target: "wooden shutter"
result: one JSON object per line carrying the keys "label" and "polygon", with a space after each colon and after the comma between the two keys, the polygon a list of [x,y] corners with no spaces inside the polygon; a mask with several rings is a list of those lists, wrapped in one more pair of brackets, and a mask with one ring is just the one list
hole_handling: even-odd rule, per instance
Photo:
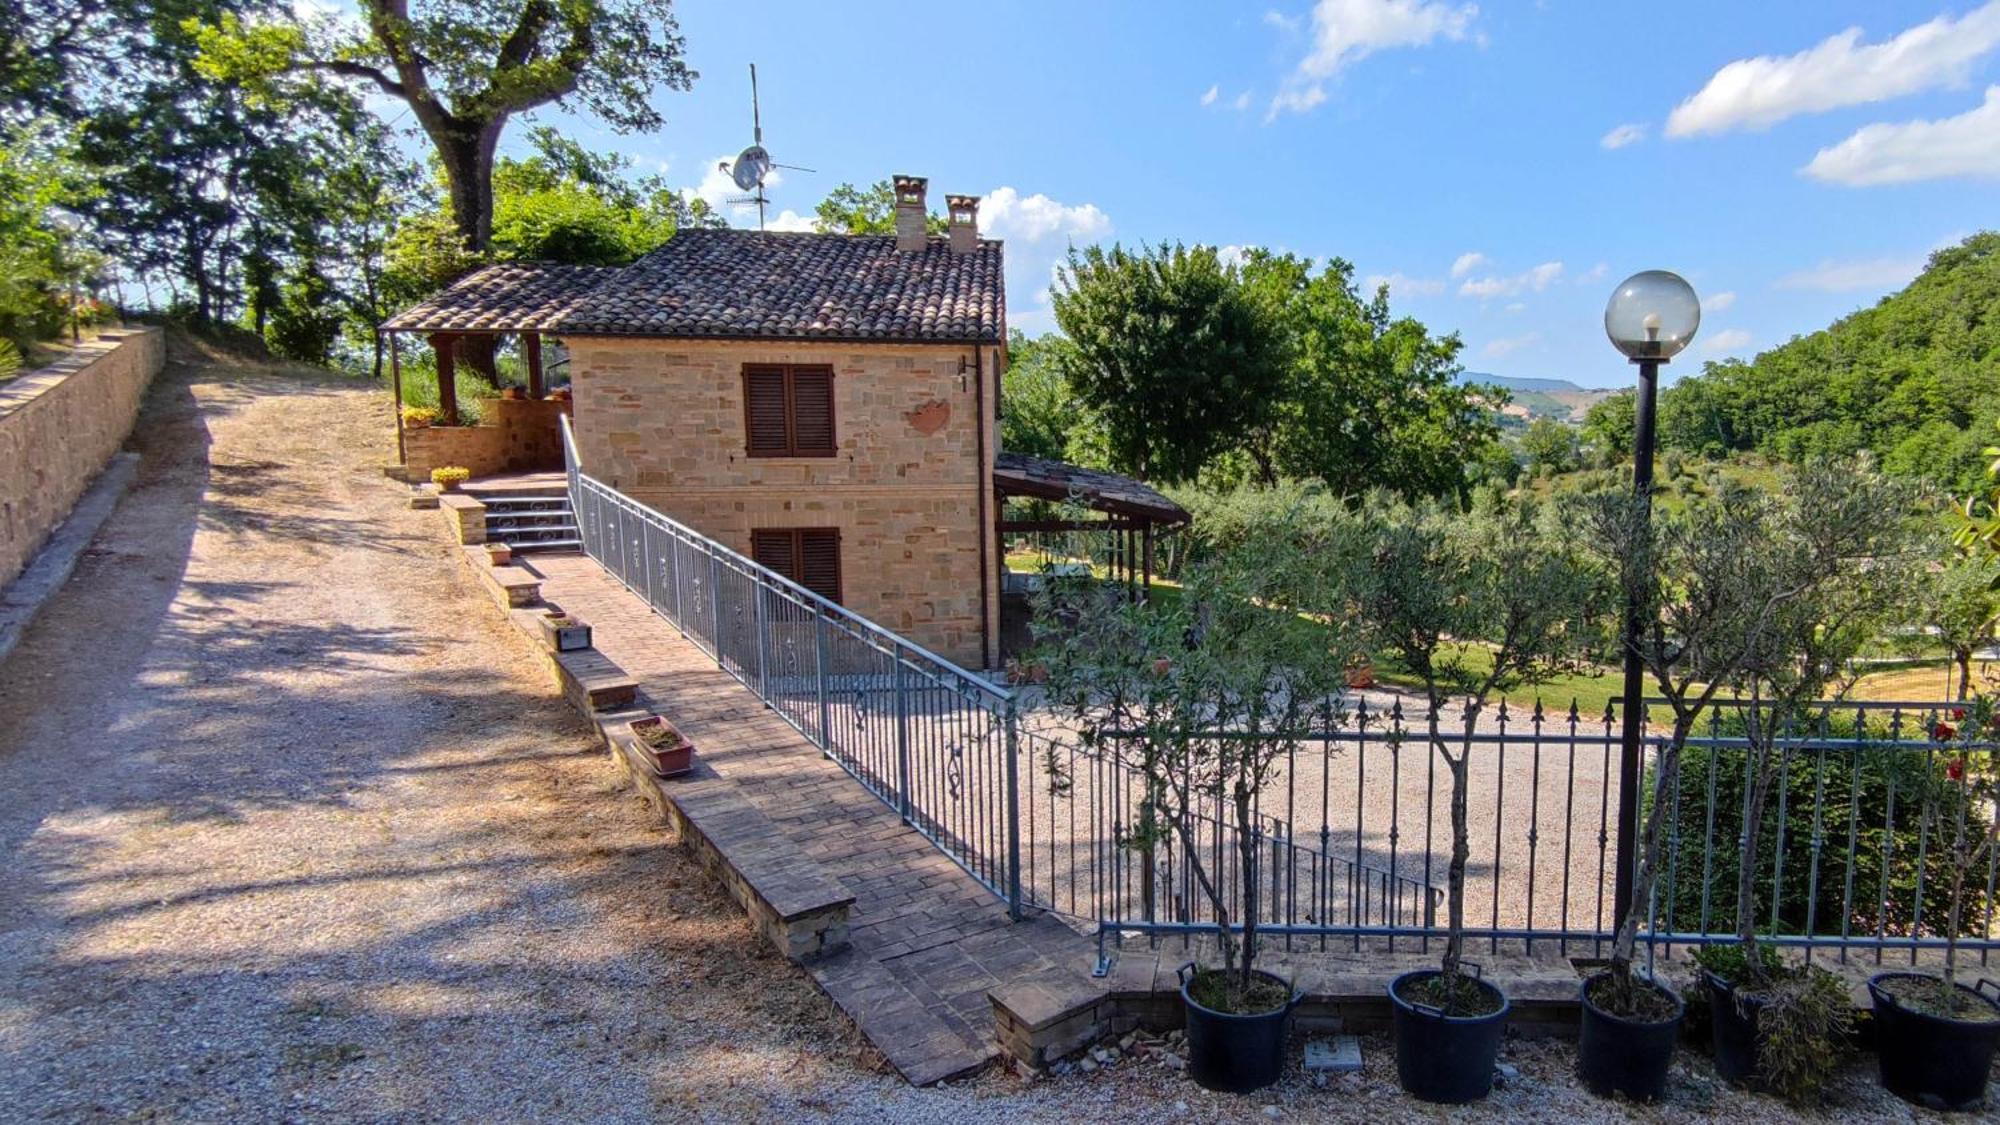
{"label": "wooden shutter", "polygon": [[803,529],[758,529],[751,532],[752,558],[756,563],[836,603],[841,600],[841,572],[839,552],[839,531],[835,528],[807,528]]}
{"label": "wooden shutter", "polygon": [[788,424],[787,375],[783,367],[746,367],[744,373],[746,430],[749,454],[753,456],[785,456],[791,451],[791,443]]}
{"label": "wooden shutter", "polygon": [[841,601],[841,575],[838,528],[803,529],[799,532],[800,584],[819,595],[837,603]]}
{"label": "wooden shutter", "polygon": [[747,365],[743,368],[745,422],[747,451],[750,456],[828,457],[837,455],[834,424],[833,369],[828,366]]}
{"label": "wooden shutter", "polygon": [[793,455],[798,456],[830,456],[836,454],[833,421],[832,369],[794,368],[791,373],[793,433]]}
{"label": "wooden shutter", "polygon": [[751,540],[753,561],[757,564],[796,581],[795,537],[790,530],[753,530]]}

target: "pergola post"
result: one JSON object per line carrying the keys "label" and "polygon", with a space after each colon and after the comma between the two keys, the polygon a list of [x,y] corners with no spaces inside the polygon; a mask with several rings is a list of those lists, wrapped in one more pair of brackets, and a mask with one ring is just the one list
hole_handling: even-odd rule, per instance
{"label": "pergola post", "polygon": [[540,332],[528,332],[521,335],[521,340],[526,359],[527,383],[527,395],[529,399],[539,400],[545,397],[541,336]]}
{"label": "pergola post", "polygon": [[428,338],[434,352],[441,424],[454,427],[460,423],[459,411],[455,383],[455,357],[454,348],[456,337],[448,333],[433,333]]}

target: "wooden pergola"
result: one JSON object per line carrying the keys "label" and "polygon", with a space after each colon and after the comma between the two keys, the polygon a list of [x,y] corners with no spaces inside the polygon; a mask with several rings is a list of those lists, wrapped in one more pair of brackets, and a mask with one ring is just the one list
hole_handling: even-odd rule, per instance
{"label": "wooden pergola", "polygon": [[563,318],[604,279],[605,268],[540,262],[511,262],[485,267],[465,276],[444,291],[384,322],[377,330],[389,340],[400,457],[403,443],[402,405],[403,399],[399,338],[414,334],[430,345],[436,362],[440,419],[446,425],[459,425],[460,412],[455,383],[458,344],[466,338],[518,336],[526,357],[528,397],[538,399],[546,394],[541,345],[544,333],[554,333]]}
{"label": "wooden pergola", "polygon": [[1110,536],[1109,564],[1112,580],[1124,582],[1135,597],[1151,587],[1154,568],[1154,549],[1157,532],[1188,524],[1192,516],[1185,509],[1146,484],[1124,476],[1019,453],[1001,452],[995,456],[994,489],[1002,501],[1014,497],[1043,500],[1102,513],[1102,518],[999,519],[996,525],[1002,544],[999,566],[1005,572],[1005,538],[1009,534],[1078,532]]}

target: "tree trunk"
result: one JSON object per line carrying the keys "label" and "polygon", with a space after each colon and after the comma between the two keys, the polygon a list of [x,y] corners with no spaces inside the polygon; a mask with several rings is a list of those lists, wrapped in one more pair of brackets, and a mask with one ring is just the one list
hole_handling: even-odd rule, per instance
{"label": "tree trunk", "polygon": [[1762,980],[1762,964],[1756,949],[1756,904],[1755,900],[1756,860],[1762,819],[1775,769],[1773,763],[1777,756],[1753,729],[1749,752],[1756,767],[1749,802],[1746,809],[1740,852],[1737,892],[1737,935],[1744,952],[1750,976],[1754,980]]}
{"label": "tree trunk", "polygon": [[1468,755],[1462,751],[1456,759],[1448,759],[1453,787],[1450,806],[1453,841],[1448,876],[1448,933],[1442,963],[1443,974],[1448,984],[1454,983],[1460,972],[1465,943],[1464,926],[1464,903],[1466,870],[1469,858],[1469,836],[1467,786]]}
{"label": "tree trunk", "polygon": [[[506,120],[502,118],[485,122],[470,122],[455,118],[429,132],[438,151],[446,176],[455,226],[467,250],[483,256],[490,248],[494,197],[492,181],[496,147]],[[459,338],[455,347],[456,363],[477,373],[489,383],[497,383],[496,338],[490,335],[467,335]]]}
{"label": "tree trunk", "polygon": [[1959,649],[1955,654],[1959,674],[1956,700],[1962,702],[1968,700],[1971,669],[1971,660],[1972,652],[1971,648]]}
{"label": "tree trunk", "polygon": [[1238,830],[1238,845],[1242,863],[1242,911],[1243,935],[1241,977],[1242,986],[1247,989],[1251,982],[1252,967],[1256,951],[1256,926],[1259,913],[1259,878],[1257,870],[1258,848],[1253,831],[1252,792],[1246,787],[1239,784],[1233,796]]}

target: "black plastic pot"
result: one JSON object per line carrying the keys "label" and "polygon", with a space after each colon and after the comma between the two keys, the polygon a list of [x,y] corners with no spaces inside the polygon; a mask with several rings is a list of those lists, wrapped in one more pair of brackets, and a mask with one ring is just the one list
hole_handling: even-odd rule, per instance
{"label": "black plastic pot", "polygon": [[[1902,1099],[1936,1110],[1962,1110],[1976,1108],[1985,1101],[1989,1074],[2000,1038],[2000,1023],[1950,1019],[1906,1008],[1882,986],[1888,980],[1916,980],[1936,989],[1938,978],[1916,973],[1883,973],[1869,979],[1882,1084]],[[1973,988],[1957,985],[1958,990],[1976,997],[2000,1012],[2000,985],[1984,978]]]}
{"label": "black plastic pot", "polygon": [[1754,1077],[1758,1069],[1757,1034],[1757,1016],[1763,1006],[1763,1001],[1750,997],[1739,998],[1734,986],[1712,972],[1704,971],[1703,975],[1710,998],[1712,1044],[1715,1066],[1721,1077],[1732,1083],[1744,1083]]}
{"label": "black plastic pot", "polygon": [[1456,1105],[1481,1099],[1490,1092],[1498,1050],[1509,1009],[1507,998],[1498,988],[1484,981],[1475,982],[1498,1000],[1498,1009],[1490,1014],[1471,1017],[1449,1017],[1436,1008],[1407,1001],[1401,994],[1406,985],[1440,975],[1440,970],[1419,970],[1403,974],[1392,981],[1387,992],[1392,1003],[1398,1076],[1405,1091],[1424,1101]]}
{"label": "black plastic pot", "polygon": [[1609,977],[1608,972],[1586,980],[1581,991],[1581,1025],[1579,1041],[1579,1073],[1587,1088],[1602,1098],[1620,1094],[1639,1102],[1652,1102],[1662,1096],[1686,1009],[1680,996],[1662,983],[1651,984],[1671,999],[1675,1010],[1668,1020],[1647,1022],[1610,1013],[1597,1006],[1591,999],[1591,984]]}
{"label": "black plastic pot", "polygon": [[[1291,1013],[1303,998],[1303,992],[1294,991],[1282,1005],[1267,1012],[1247,1014],[1227,1013],[1208,1008],[1194,1000],[1189,990],[1196,966],[1191,961],[1178,970],[1185,1010],[1189,1076],[1201,1087],[1221,1092],[1245,1093],[1276,1083],[1282,1071]],[[1285,988],[1286,982],[1271,974],[1255,970],[1252,975]]]}

